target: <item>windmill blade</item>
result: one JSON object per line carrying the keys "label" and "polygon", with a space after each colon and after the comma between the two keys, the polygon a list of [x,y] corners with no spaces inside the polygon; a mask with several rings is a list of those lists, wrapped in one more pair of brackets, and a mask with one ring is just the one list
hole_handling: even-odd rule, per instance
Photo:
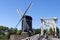
{"label": "windmill blade", "polygon": [[20,10],[21,9],[17,9],[17,11],[20,17],[21,15],[22,17],[22,14]]}
{"label": "windmill blade", "polygon": [[32,3],[32,1],[24,13],[23,16],[26,14]]}
{"label": "windmill blade", "polygon": [[[17,11],[20,17],[20,15],[23,17],[19,9],[17,9]],[[20,22],[22,19],[22,17],[18,22],[16,26],[14,27],[17,27]]]}
{"label": "windmill blade", "polygon": [[23,19],[21,18],[15,27],[16,28],[21,21]]}
{"label": "windmill blade", "polygon": [[22,18],[20,19],[16,26],[17,27],[20,22],[25,14],[26,14],[32,3],[32,1],[24,13],[23,16],[22,16],[21,12],[20,12],[18,8],[17,12],[18,10],[18,13],[20,13],[19,15],[21,14]]}

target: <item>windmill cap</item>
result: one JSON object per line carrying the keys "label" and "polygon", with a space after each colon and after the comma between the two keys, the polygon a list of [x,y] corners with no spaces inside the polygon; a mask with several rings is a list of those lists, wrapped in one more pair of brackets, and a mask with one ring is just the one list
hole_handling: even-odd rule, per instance
{"label": "windmill cap", "polygon": [[27,15],[22,16],[25,17],[27,19],[32,20],[32,17]]}

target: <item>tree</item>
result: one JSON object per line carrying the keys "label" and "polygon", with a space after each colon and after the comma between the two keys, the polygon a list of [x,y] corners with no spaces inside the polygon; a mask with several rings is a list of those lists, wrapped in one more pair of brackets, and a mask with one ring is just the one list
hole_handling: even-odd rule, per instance
{"label": "tree", "polygon": [[[57,27],[56,27],[56,32],[57,36],[59,32],[59,28]],[[51,36],[53,31],[52,28],[49,29],[50,34]],[[54,28],[54,30],[55,30],[55,29]]]}
{"label": "tree", "polygon": [[45,29],[43,30],[44,34],[44,36],[47,31],[47,29]]}
{"label": "tree", "polygon": [[8,30],[9,28],[5,26],[0,26],[0,38],[7,38],[7,34],[5,34]]}
{"label": "tree", "polygon": [[35,34],[39,34],[41,30],[39,29],[34,29],[35,33]]}
{"label": "tree", "polygon": [[18,30],[16,33],[16,35],[21,35],[22,31],[23,30]]}
{"label": "tree", "polygon": [[5,26],[0,26],[0,38],[4,38],[2,39],[6,38],[10,38],[10,35],[14,34],[19,35],[21,34],[22,30],[17,30],[17,28],[9,28]]}
{"label": "tree", "polygon": [[57,31],[56,33],[58,36],[59,30],[58,26],[56,30]]}
{"label": "tree", "polygon": [[18,32],[17,28],[10,28],[8,31],[8,38],[10,38],[10,35],[15,34],[17,34],[17,30]]}
{"label": "tree", "polygon": [[49,30],[49,33],[51,36],[53,31],[51,27]]}

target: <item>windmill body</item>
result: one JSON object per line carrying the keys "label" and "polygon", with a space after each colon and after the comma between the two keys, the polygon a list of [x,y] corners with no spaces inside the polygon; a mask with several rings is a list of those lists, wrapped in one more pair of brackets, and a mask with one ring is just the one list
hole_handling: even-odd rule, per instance
{"label": "windmill body", "polygon": [[23,14],[23,16],[21,13],[19,9],[17,9],[18,14],[22,17],[21,18],[17,24],[16,26],[16,28],[21,21],[22,21],[22,31],[25,32],[26,32],[30,35],[31,35],[33,31],[32,30],[32,17],[27,15],[26,14],[32,3],[29,4],[29,5]]}
{"label": "windmill body", "polygon": [[[22,30],[23,30],[23,32],[28,32],[31,31],[32,32],[32,17],[31,16],[26,15],[23,17],[23,20],[22,20]],[[24,18],[24,17],[26,17]],[[28,23],[26,24],[26,23]],[[28,25],[27,25],[28,24]]]}

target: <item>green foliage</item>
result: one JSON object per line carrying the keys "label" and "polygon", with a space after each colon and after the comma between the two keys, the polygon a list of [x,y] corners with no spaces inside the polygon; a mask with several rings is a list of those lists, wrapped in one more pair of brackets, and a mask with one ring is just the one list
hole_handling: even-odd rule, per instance
{"label": "green foliage", "polygon": [[58,26],[56,30],[57,30],[57,33],[56,33],[58,36],[59,30]]}
{"label": "green foliage", "polygon": [[7,35],[5,34],[8,30],[9,28],[4,26],[0,26],[0,38],[7,38]]}
{"label": "green foliage", "polygon": [[16,34],[18,30],[16,28],[14,29],[12,28],[8,30],[9,34]]}
{"label": "green foliage", "polygon": [[34,29],[35,34],[37,34],[41,33],[41,29]]}
{"label": "green foliage", "polygon": [[53,31],[51,27],[49,30],[49,33],[51,36]]}
{"label": "green foliage", "polygon": [[23,30],[19,30],[19,35],[21,35],[22,31]]}
{"label": "green foliage", "polygon": [[21,30],[17,30],[17,28],[9,28],[4,26],[0,26],[0,38],[4,39],[5,38],[9,38],[11,34],[12,35],[13,34],[20,35],[22,31]]}
{"label": "green foliage", "polygon": [[16,32],[17,35],[21,35],[22,31],[23,30],[20,30]]}
{"label": "green foliage", "polygon": [[43,30],[44,34],[44,36],[47,31],[47,29],[45,29]]}
{"label": "green foliage", "polygon": [[[59,28],[57,26],[56,31],[57,31],[56,33],[58,36],[59,30]],[[53,31],[52,28],[49,29],[50,34],[51,36]]]}

